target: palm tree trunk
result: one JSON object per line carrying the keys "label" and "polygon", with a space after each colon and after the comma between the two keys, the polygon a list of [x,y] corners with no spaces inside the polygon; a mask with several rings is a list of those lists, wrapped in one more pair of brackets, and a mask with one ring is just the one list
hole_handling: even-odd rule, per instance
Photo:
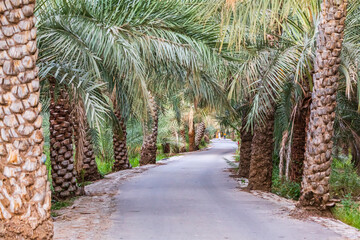
{"label": "palm tree trunk", "polygon": [[293,136],[291,148],[291,158],[290,169],[289,180],[291,181],[300,183],[302,179],[303,171],[303,167],[305,156],[306,135],[307,129],[307,125],[309,121],[310,115],[310,107],[309,102],[311,99],[311,97],[306,97],[303,101],[302,107],[299,110],[295,117],[293,131]]}
{"label": "palm tree trunk", "polygon": [[[1,22],[1,49],[6,57],[1,60],[2,72],[1,87],[2,91],[0,99],[1,106],[0,115],[2,122],[1,131],[0,158],[0,190],[1,194],[0,201],[0,239],[51,239],[53,235],[53,225],[50,214],[51,202],[51,194],[50,185],[47,178],[47,170],[44,163],[46,158],[43,154],[43,141],[41,109],[39,102],[39,81],[35,64],[37,59],[36,30],[33,16],[35,1],[31,0],[29,4],[21,1],[5,1],[1,1],[1,16],[7,23]],[[15,46],[15,51],[9,51],[10,44]],[[22,16],[21,23],[18,17],[8,17],[11,16]],[[15,34],[14,29],[23,31]],[[21,54],[17,49],[22,49]]]}
{"label": "palm tree trunk", "polygon": [[199,146],[203,137],[204,137],[206,126],[205,128],[205,123],[203,122],[201,122],[198,126],[195,137],[195,143],[196,149],[199,149]]}
{"label": "palm tree trunk", "polygon": [[272,113],[263,125],[256,125],[254,129],[254,133],[251,146],[251,158],[250,162],[249,183],[249,189],[254,190],[270,191],[272,183],[272,175],[273,163],[272,159],[273,151],[273,142],[274,120],[274,113]]}
{"label": "palm tree trunk", "polygon": [[189,128],[188,132],[189,142],[189,152],[194,151],[196,150],[195,137],[194,117],[194,115],[193,108],[191,107],[189,114]]}
{"label": "palm tree trunk", "polygon": [[149,135],[145,135],[144,137],[143,144],[141,150],[140,165],[155,164],[156,162],[157,145],[158,125],[158,108],[156,103],[153,97],[150,94],[150,104],[152,119],[152,131]]}
{"label": "palm tree trunk", "polygon": [[185,129],[181,129],[180,131],[181,141],[181,145],[179,151],[182,152],[186,152],[186,133]]}
{"label": "palm tree trunk", "polygon": [[114,127],[113,132],[113,140],[114,156],[115,160],[113,168],[114,171],[118,171],[131,168],[131,164],[129,162],[127,146],[127,138],[126,123],[121,114],[120,110],[117,110],[115,113],[116,116],[120,125],[121,129],[118,129]]}
{"label": "palm tree trunk", "polygon": [[319,27],[319,33],[317,41],[317,47],[314,80],[314,87],[312,99],[310,119],[307,137],[304,167],[304,173],[300,202],[302,206],[313,206],[323,210],[327,207],[329,200],[329,181],[331,170],[333,141],[332,143],[334,121],[335,117],[336,96],[339,74],[340,55],[342,47],[346,15],[347,0],[324,0],[321,6],[321,17]]}
{"label": "palm tree trunk", "polygon": [[59,93],[56,100],[54,95],[55,83],[53,78],[51,81],[52,88],[51,86],[50,121],[50,147],[51,165],[52,182],[54,189],[54,196],[59,199],[63,199],[75,196],[79,193],[76,181],[77,173],[74,166],[73,149],[72,137],[73,135],[73,127],[71,121],[71,113],[69,105],[68,95],[65,89],[59,89]]}
{"label": "palm tree trunk", "polygon": [[251,148],[253,136],[251,132],[252,131],[246,131],[245,128],[245,123],[243,123],[241,135],[240,154],[239,170],[238,171],[237,176],[245,178],[249,178],[250,165],[251,159]]}
{"label": "palm tree trunk", "polygon": [[89,125],[87,121],[86,116],[84,105],[81,99],[78,99],[73,107],[73,118],[72,120],[74,132],[74,139],[76,148],[75,159],[75,166],[77,173],[77,178],[79,182],[88,181],[94,181],[100,179],[101,176],[98,169],[95,159]]}

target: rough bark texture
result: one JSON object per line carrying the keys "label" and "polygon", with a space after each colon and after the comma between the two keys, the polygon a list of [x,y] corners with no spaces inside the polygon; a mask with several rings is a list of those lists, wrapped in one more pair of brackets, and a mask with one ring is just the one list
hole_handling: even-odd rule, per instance
{"label": "rough bark texture", "polygon": [[188,131],[189,143],[189,152],[194,151],[196,150],[195,137],[195,132],[194,119],[194,113],[192,107],[189,114],[189,123],[188,121],[189,127]]}
{"label": "rough bark texture", "polygon": [[314,87],[312,97],[310,120],[307,135],[306,149],[304,167],[304,175],[302,183],[302,190],[300,200],[301,206],[312,206],[321,209],[325,209],[328,204],[329,198],[329,179],[331,171],[332,153],[333,142],[332,141],[336,102],[336,96],[339,74],[340,55],[342,47],[346,15],[346,10],[347,0],[324,0],[321,6],[321,17],[319,27],[319,33],[317,41],[317,47],[315,67],[314,72]]}
{"label": "rough bark texture", "polygon": [[42,117],[40,116],[41,106],[39,102],[39,89],[38,68],[36,68],[37,53],[35,19],[33,15],[35,1],[7,1],[1,0],[0,5],[1,31],[0,36],[0,137],[0,239],[51,239],[53,235],[53,224],[50,216],[51,198],[50,184],[47,180],[47,171],[44,163],[46,159],[43,150]]}
{"label": "rough bark texture", "polygon": [[204,140],[206,143],[210,143],[210,140],[208,134],[205,134],[204,139]]}
{"label": "rough bark texture", "polygon": [[195,141],[196,149],[199,149],[199,146],[203,137],[204,137],[206,126],[205,128],[205,123],[202,122],[198,125],[195,136]]}
{"label": "rough bark texture", "polygon": [[157,163],[156,162],[157,145],[158,125],[158,108],[156,103],[153,97],[151,95],[150,102],[150,106],[152,110],[151,112],[152,118],[152,129],[151,133],[145,136],[144,137],[143,144],[141,150],[141,152],[140,165],[153,164]]}
{"label": "rough bark texture", "polygon": [[74,139],[76,148],[75,161],[75,168],[77,172],[77,178],[79,182],[88,181],[94,181],[100,179],[101,177],[100,173],[99,173],[95,159],[95,154],[93,150],[92,140],[89,126],[87,121],[84,107],[83,102],[79,99],[73,108],[72,121],[74,133]]}
{"label": "rough bark texture", "polygon": [[309,121],[310,113],[310,109],[309,100],[312,98],[305,98],[301,107],[295,117],[293,131],[293,136],[291,148],[291,158],[290,169],[289,180],[291,181],[300,183],[302,179],[303,172],[303,168],[305,156],[306,135],[307,129],[307,125]]}
{"label": "rough bark texture", "polygon": [[171,150],[170,143],[164,143],[163,145],[162,143],[163,153],[170,153]]}
{"label": "rough bark texture", "polygon": [[71,114],[68,97],[66,90],[60,88],[56,100],[54,96],[54,91],[55,85],[52,80],[50,111],[50,146],[51,166],[52,182],[54,189],[54,196],[59,199],[65,199],[77,195],[79,190],[76,183],[77,172],[74,165],[72,135],[73,137],[73,128],[71,118]]}
{"label": "rough bark texture", "polygon": [[271,191],[273,162],[272,163],[273,145],[274,116],[274,114],[271,114],[266,121],[264,125],[259,125],[255,126],[254,133],[251,146],[251,156],[249,178],[249,189],[254,190]]}
{"label": "rough bark texture", "polygon": [[238,174],[239,177],[248,178],[249,178],[250,165],[251,157],[252,142],[253,136],[251,132],[252,131],[246,131],[244,126],[243,126],[241,134],[240,154],[240,158]]}
{"label": "rough bark texture", "polygon": [[186,136],[185,129],[181,129],[180,131],[181,141],[181,145],[179,149],[180,152],[186,152]]}
{"label": "rough bark texture", "polygon": [[113,140],[114,156],[115,160],[113,168],[114,171],[118,171],[131,168],[132,167],[130,163],[129,162],[127,144],[127,138],[126,123],[121,114],[120,110],[117,110],[115,113],[116,116],[120,125],[121,129],[118,129],[114,128],[113,131]]}

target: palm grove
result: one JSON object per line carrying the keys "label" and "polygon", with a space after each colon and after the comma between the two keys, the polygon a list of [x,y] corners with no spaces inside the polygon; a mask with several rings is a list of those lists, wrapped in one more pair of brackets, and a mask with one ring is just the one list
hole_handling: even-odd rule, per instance
{"label": "palm grove", "polygon": [[[155,164],[160,146],[164,153],[199,149],[201,142],[215,134],[208,116],[216,112],[219,123],[236,130],[241,141],[238,176],[249,178],[249,189],[270,191],[273,183],[273,167],[279,163],[279,175],[289,181],[303,183],[299,202],[303,206],[324,209],[333,206],[329,191],[332,156],[352,148],[353,164],[357,164],[359,91],[357,72],[359,33],[356,27],[359,21],[358,1],[334,0],[308,0],[300,2],[293,0],[256,1],[118,0],[61,0],[41,1],[29,0],[1,0],[0,5],[1,19],[1,112],[1,174],[0,191],[1,227],[0,236],[6,239],[16,239],[16,235],[31,239],[53,238],[53,227],[50,215],[51,199],[60,200],[83,194],[84,183],[102,178],[99,170],[104,162],[108,162],[113,171],[128,169],[133,165]],[[136,155],[139,162],[132,162]]]}

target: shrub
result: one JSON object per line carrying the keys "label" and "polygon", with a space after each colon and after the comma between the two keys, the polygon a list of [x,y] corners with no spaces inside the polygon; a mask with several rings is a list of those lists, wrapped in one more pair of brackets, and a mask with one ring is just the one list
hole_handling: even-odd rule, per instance
{"label": "shrub", "polygon": [[357,228],[360,229],[360,214],[359,203],[357,203],[351,200],[351,195],[349,194],[345,197],[346,198],[342,200],[341,205],[337,206],[336,207],[332,209],[332,211],[335,217],[341,221]]}
{"label": "shrub", "polygon": [[346,196],[356,197],[360,195],[360,177],[357,173],[356,170],[351,162],[351,157],[343,159],[334,159],[332,166],[332,171],[330,179],[330,193],[332,197],[343,198]]}
{"label": "shrub", "polygon": [[275,167],[273,172],[272,187],[272,193],[276,194],[282,197],[288,198],[289,199],[298,200],[300,196],[301,186],[301,184],[299,183],[288,181],[284,179],[280,179],[278,167]]}

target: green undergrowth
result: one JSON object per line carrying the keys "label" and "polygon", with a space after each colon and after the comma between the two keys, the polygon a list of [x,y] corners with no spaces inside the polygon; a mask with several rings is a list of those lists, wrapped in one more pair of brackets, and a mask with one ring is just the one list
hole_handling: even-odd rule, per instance
{"label": "green undergrowth", "polygon": [[104,176],[107,174],[111,173],[112,172],[113,160],[111,161],[100,161],[102,160],[98,157],[96,157],[96,161],[98,169],[101,175]]}
{"label": "green undergrowth", "polygon": [[139,166],[140,154],[137,154],[137,155],[130,157],[129,156],[129,161],[132,167],[137,167]]}
{"label": "green undergrowth", "polygon": [[51,206],[51,216],[54,217],[58,216],[58,214],[54,211],[67,207],[71,206],[77,198],[78,197],[73,197],[75,198],[69,198],[71,199],[57,201],[53,200]]}
{"label": "green undergrowth", "polygon": [[170,154],[160,153],[158,153],[156,157],[156,161],[159,161],[167,158],[171,155]]}
{"label": "green undergrowth", "polygon": [[331,197],[341,199],[350,196],[354,198],[360,196],[360,177],[356,171],[356,170],[352,163],[352,158],[350,154],[350,157],[338,158],[334,158],[332,165],[332,172],[330,178],[330,191]]}
{"label": "green undergrowth", "polygon": [[[96,158],[98,169],[101,175],[104,176],[112,172],[112,168],[113,166],[114,160],[110,161],[101,161],[100,158]],[[139,166],[140,154],[136,154],[134,155],[129,157],[129,161],[132,167],[137,167]],[[156,161],[162,160],[166,158],[168,158],[173,155],[170,154],[158,153],[156,157]]]}
{"label": "green undergrowth", "polygon": [[350,195],[349,194],[346,198],[341,201],[341,204],[337,205],[336,207],[332,209],[332,212],[337,219],[360,230],[360,204],[352,200]]}
{"label": "green undergrowth", "polygon": [[356,171],[356,169],[353,164],[351,154],[348,156],[341,156],[334,159],[332,165],[332,171],[330,179],[330,194],[332,198],[341,199],[341,204],[339,204],[334,208],[332,210],[333,215],[338,219],[343,222],[359,229],[360,229],[360,204],[352,200],[360,197],[360,177]]}
{"label": "green undergrowth", "polygon": [[279,195],[279,196],[284,197],[288,199],[298,200],[300,196],[301,186],[301,184],[299,183],[288,181],[279,177],[279,170],[276,166],[273,171],[272,180],[272,193]]}

